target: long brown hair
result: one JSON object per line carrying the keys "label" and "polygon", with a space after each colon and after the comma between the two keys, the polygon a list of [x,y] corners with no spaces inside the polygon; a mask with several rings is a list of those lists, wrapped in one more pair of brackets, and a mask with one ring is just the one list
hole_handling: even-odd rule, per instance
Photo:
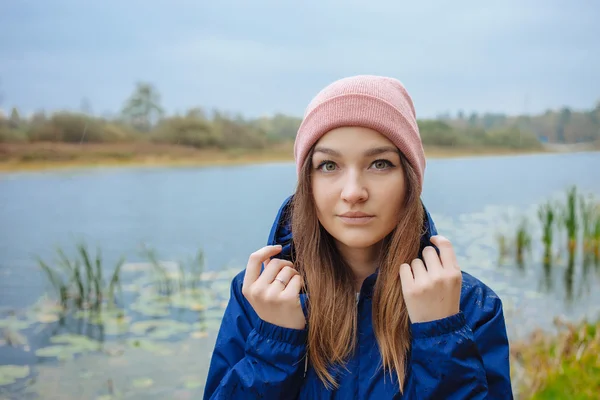
{"label": "long brown hair", "polygon": [[[312,193],[311,177],[313,149],[312,148],[302,167],[292,205],[293,261],[296,268],[303,277],[308,295],[308,356],[317,374],[327,388],[339,387],[329,368],[344,366],[347,357],[353,353],[356,341],[357,315],[354,279],[352,272],[339,253],[331,236],[319,223]],[[384,239],[379,262],[379,270],[373,294],[372,307],[373,327],[382,357],[382,367],[392,375],[392,371],[396,372],[401,393],[404,387],[406,359],[410,346],[409,318],[403,298],[399,273],[400,265],[417,257],[419,250],[423,224],[424,211],[419,197],[417,176],[404,157],[400,157],[407,184],[405,199],[395,229]]]}

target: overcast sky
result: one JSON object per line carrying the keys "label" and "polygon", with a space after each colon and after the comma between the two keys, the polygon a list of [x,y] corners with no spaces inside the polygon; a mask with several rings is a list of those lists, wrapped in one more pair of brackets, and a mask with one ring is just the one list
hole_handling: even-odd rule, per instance
{"label": "overcast sky", "polygon": [[95,114],[118,112],[137,81],[151,81],[160,91],[164,107],[171,113],[193,107],[216,108],[252,117],[281,112],[300,116],[314,94],[333,79],[360,73],[391,75],[403,81],[414,98],[419,117],[431,117],[443,112],[476,112],[536,113],[566,105],[576,109],[590,109],[600,98],[600,2],[596,0],[505,0],[492,3],[472,0],[457,2],[442,1],[346,0],[293,1],[275,0],[220,1],[198,0],[106,0],[93,2],[82,0],[1,0],[0,5],[0,92],[3,110],[16,106],[25,114],[34,110],[79,109],[85,97]]}

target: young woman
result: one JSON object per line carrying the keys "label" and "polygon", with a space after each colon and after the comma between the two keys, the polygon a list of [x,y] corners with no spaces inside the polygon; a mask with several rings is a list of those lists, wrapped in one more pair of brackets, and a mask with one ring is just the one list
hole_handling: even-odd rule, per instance
{"label": "young woman", "polygon": [[338,80],[322,90],[309,105],[296,137],[294,152],[298,176],[297,191],[283,203],[273,225],[267,245],[250,255],[246,269],[233,279],[231,293],[213,353],[205,389],[204,399],[512,399],[509,365],[509,348],[501,300],[486,285],[460,269],[450,240],[438,235],[432,219],[420,200],[426,163],[412,100],[402,84],[393,78],[374,76],[356,76]]}

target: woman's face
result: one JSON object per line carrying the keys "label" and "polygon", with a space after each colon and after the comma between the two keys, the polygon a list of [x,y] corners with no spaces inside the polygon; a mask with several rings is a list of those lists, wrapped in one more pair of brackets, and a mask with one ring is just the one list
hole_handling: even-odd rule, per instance
{"label": "woman's face", "polygon": [[313,155],[311,177],[313,194],[319,220],[324,228],[329,232],[338,243],[349,248],[366,249],[380,242],[395,228],[406,191],[405,176],[401,165],[399,151],[391,141],[381,134],[373,130],[360,127],[345,127],[335,129],[327,133],[317,142]]}

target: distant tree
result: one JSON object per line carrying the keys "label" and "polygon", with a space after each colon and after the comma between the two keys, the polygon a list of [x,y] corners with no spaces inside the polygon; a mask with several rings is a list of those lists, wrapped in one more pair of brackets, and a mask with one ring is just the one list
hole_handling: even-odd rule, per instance
{"label": "distant tree", "polygon": [[561,143],[565,143],[565,129],[570,121],[571,117],[571,110],[567,107],[563,107],[560,112],[557,123],[556,130],[557,141]]}
{"label": "distant tree", "polygon": [[91,103],[87,97],[84,97],[81,101],[80,107],[80,111],[84,114],[90,116],[93,114]]}
{"label": "distant tree", "polygon": [[140,131],[148,132],[156,122],[162,118],[164,111],[160,104],[161,98],[156,88],[151,83],[138,82],[134,91],[127,101],[122,111],[123,117],[133,126]]}
{"label": "distant tree", "polygon": [[35,125],[36,124],[42,124],[46,122],[48,118],[47,118],[46,114],[43,110],[39,110],[35,112],[31,115],[30,121],[31,119],[31,124]]}
{"label": "distant tree", "polygon": [[13,106],[9,119],[9,126],[13,129],[18,129],[20,126],[22,121],[19,113],[17,108]]}
{"label": "distant tree", "polygon": [[203,109],[199,107],[195,107],[187,111],[187,112],[186,116],[189,118],[194,118],[206,120],[206,115]]}
{"label": "distant tree", "polygon": [[160,143],[168,143],[194,147],[199,148],[215,147],[220,143],[220,139],[208,120],[191,115],[185,116],[174,116],[161,120],[153,132],[152,136],[154,141]]}
{"label": "distant tree", "polygon": [[[589,111],[589,117],[592,122],[592,124],[596,125],[600,125],[600,99],[596,104],[595,108]],[[597,126],[597,128],[600,128],[600,126]]]}
{"label": "distant tree", "polygon": [[440,113],[437,115],[437,119],[441,121],[447,121],[451,120],[451,116],[449,112],[445,111],[447,112]]}
{"label": "distant tree", "polygon": [[469,126],[473,127],[477,126],[478,122],[478,116],[476,112],[472,112],[468,120]]}

